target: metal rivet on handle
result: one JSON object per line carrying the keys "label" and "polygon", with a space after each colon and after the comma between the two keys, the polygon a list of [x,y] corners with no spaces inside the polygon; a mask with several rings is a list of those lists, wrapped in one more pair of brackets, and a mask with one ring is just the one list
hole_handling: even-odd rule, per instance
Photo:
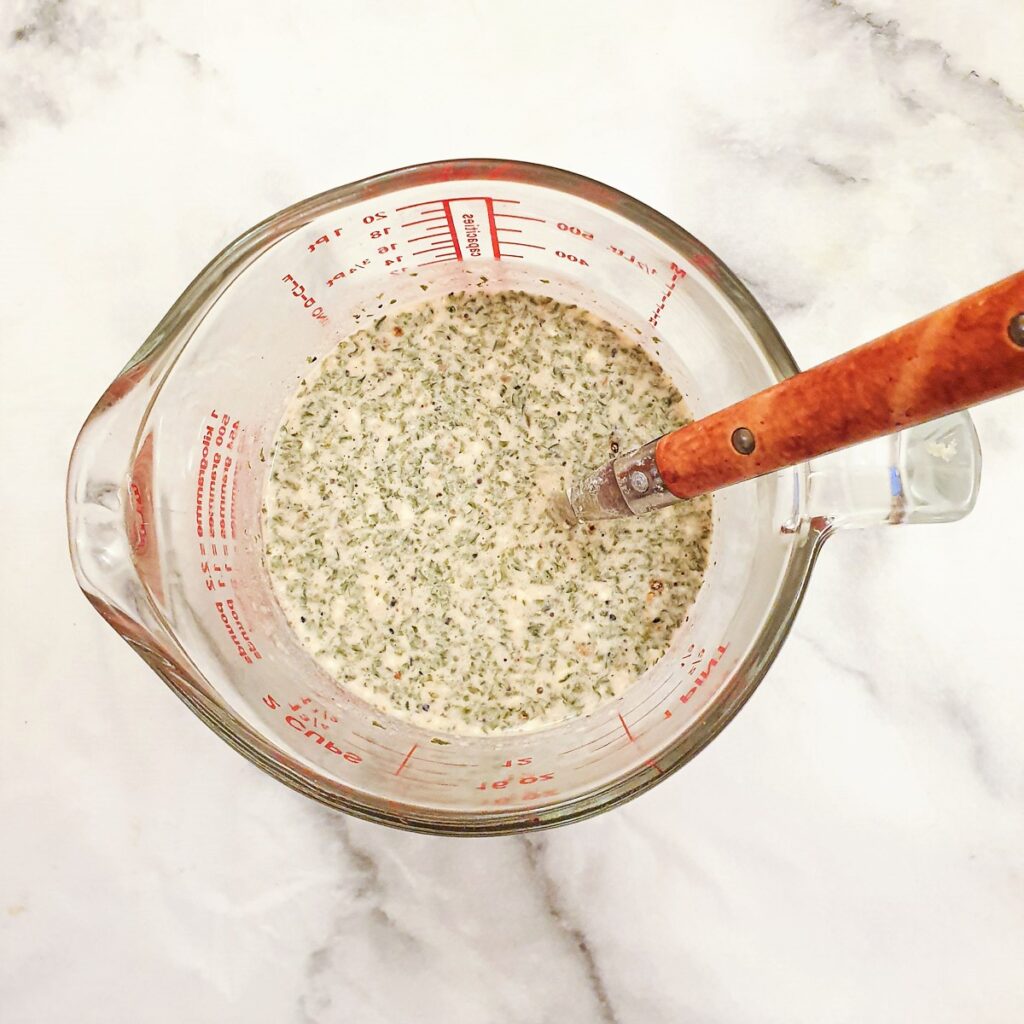
{"label": "metal rivet on handle", "polygon": [[1016,345],[1020,347],[1024,347],[1024,311],[1011,318],[1008,325],[1008,334],[1011,341]]}
{"label": "metal rivet on handle", "polygon": [[650,486],[650,480],[642,471],[636,470],[629,475],[629,483],[633,490],[639,494],[643,494],[647,492]]}
{"label": "metal rivet on handle", "polygon": [[748,455],[754,451],[756,446],[756,440],[752,431],[745,427],[740,427],[735,430],[731,437],[731,441],[734,448],[739,454]]}

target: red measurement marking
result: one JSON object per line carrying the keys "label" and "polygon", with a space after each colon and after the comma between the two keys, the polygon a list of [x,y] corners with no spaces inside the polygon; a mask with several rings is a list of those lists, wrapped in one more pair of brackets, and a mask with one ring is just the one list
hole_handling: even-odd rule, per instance
{"label": "red measurement marking", "polygon": [[336,282],[356,273],[370,265],[370,259],[366,258],[359,263],[350,267],[347,271],[343,270],[335,274],[326,281],[327,287],[333,287]]}
{"label": "red measurement marking", "polygon": [[520,785],[534,786],[540,781],[553,781],[555,777],[555,773],[552,772],[539,775],[527,774],[522,776],[517,779],[511,775],[504,778],[495,780],[488,782],[487,781],[479,783],[475,788],[479,790],[485,790],[490,789],[497,790],[504,789],[514,782],[516,782]]}
{"label": "red measurement marking", "polygon": [[206,496],[208,516],[208,532],[210,537],[216,537],[216,532],[215,520],[216,518],[214,496],[221,463],[223,457],[222,452],[218,451],[213,454],[209,478],[208,491]]}
{"label": "red measurement marking", "polygon": [[417,224],[437,222],[446,219],[442,216],[437,217],[430,217],[399,225],[403,228],[417,225]]}
{"label": "red measurement marking", "polygon": [[[228,560],[230,545],[226,542],[229,536],[233,537],[238,467],[234,454],[238,438],[244,432],[239,421],[215,409],[211,411],[202,433],[196,479],[195,517],[198,549],[200,556],[198,568],[206,591],[214,595],[235,585],[232,566]],[[236,653],[249,665],[262,657],[245,624],[234,599],[214,599],[213,607]]]}
{"label": "red measurement marking", "polygon": [[[352,751],[347,751],[339,747],[331,740],[321,733],[313,729],[305,729],[310,720],[308,715],[297,716],[292,714],[288,714],[284,707],[284,703],[273,695],[268,693],[262,699],[262,703],[272,711],[281,711],[284,716],[284,721],[290,728],[303,735],[306,740],[311,740],[318,746],[331,753],[341,756],[345,761],[356,765],[363,762],[362,756]],[[310,698],[303,698],[302,704],[308,703]],[[294,711],[299,707],[293,704],[289,707]]]}
{"label": "red measurement marking", "polygon": [[[243,643],[228,617],[226,609],[226,602],[218,601],[214,603],[222,624],[229,638],[234,645],[237,654],[248,664],[252,664],[253,660],[249,652]],[[237,614],[234,616],[237,621]]]}
{"label": "red measurement marking", "polygon": [[704,669],[696,679],[693,686],[684,694],[679,697],[680,702],[685,704],[697,694],[699,689],[708,679],[712,671],[719,663],[720,659],[727,651],[729,644],[721,645],[717,648],[717,656],[710,658],[707,663]]}
{"label": "red measurement marking", "polygon": [[[207,424],[203,435],[197,477],[196,500],[196,520],[198,537],[217,537],[226,540],[229,521],[233,512],[229,500],[235,491],[227,486],[234,463],[231,455],[225,452],[232,451],[240,429],[239,420],[232,421],[228,414],[218,414],[215,409],[209,416],[217,425]],[[220,480],[220,502],[216,502],[218,479]],[[201,555],[206,551],[200,543]],[[212,554],[217,554],[215,543]]]}
{"label": "red measurement marking", "polygon": [[671,262],[670,265],[672,276],[648,320],[652,327],[656,327],[660,318],[660,316],[674,291],[678,282],[686,277],[686,271],[678,266],[675,262]]}
{"label": "red measurement marking", "polygon": [[452,215],[450,202],[446,199],[443,204],[445,215],[456,255],[456,259],[462,260],[462,253],[457,239],[455,227]]}
{"label": "red measurement marking", "polygon": [[[422,215],[430,213],[440,213],[445,204],[453,204],[467,202],[476,202],[499,203],[511,205],[520,205],[520,201],[516,200],[495,198],[488,196],[481,196],[450,196],[444,199],[429,200],[400,206],[395,208],[396,212],[407,210],[416,210]],[[435,208],[428,208],[436,202],[442,205]],[[539,218],[522,218],[527,219],[543,221]],[[514,216],[510,214],[496,214],[500,216]]]}
{"label": "red measurement marking", "polygon": [[653,276],[657,274],[657,270],[636,257],[635,255],[628,254],[620,248],[611,244],[608,248],[610,252],[624,258],[626,261],[635,266],[646,274]]}
{"label": "red measurement marking", "polygon": [[453,203],[478,201],[519,205],[519,200],[500,199],[487,196],[456,196],[437,201],[444,203]]}
{"label": "red measurement marking", "polygon": [[[509,227],[498,228],[497,218],[502,217],[538,223],[547,223],[543,218],[495,212],[495,204],[520,205],[518,200],[500,199],[484,196],[456,196],[437,201],[441,204],[438,217],[429,217],[424,214],[436,212],[434,208],[427,209],[428,203],[410,204],[398,209],[414,209],[424,216],[401,226],[410,227],[419,224],[433,225],[423,234],[410,239],[414,242],[437,238],[438,242],[430,248],[440,254],[452,250],[451,260],[464,261],[475,259],[524,258],[523,254],[508,252],[506,247],[528,248],[542,251],[547,247],[536,243],[506,241],[503,248],[499,234],[500,230],[515,234],[523,234],[522,228]],[[419,250],[412,255],[426,255],[427,251]],[[439,231],[442,220],[447,231]],[[431,261],[442,262],[448,258]]]}
{"label": "red measurement marking", "polygon": [[291,274],[287,274],[282,277],[282,281],[293,286],[291,290],[292,295],[302,303],[303,308],[308,309],[312,318],[325,325],[329,318],[321,306],[313,296],[307,295],[305,286],[297,281]]}
{"label": "red measurement marking", "polygon": [[450,261],[458,261],[458,257],[452,255],[444,258],[430,261],[426,261],[416,266],[420,267],[428,266]]}
{"label": "red measurement marking", "polygon": [[654,760],[648,758],[643,761],[643,765],[644,764],[654,769],[659,775],[663,775],[663,770],[658,766]]}
{"label": "red measurement marking", "polygon": [[[196,518],[197,536],[201,538],[205,535],[203,526],[204,516],[203,511],[206,473],[209,466],[210,451],[214,434],[214,426],[206,424],[201,444],[200,459],[197,474],[196,501]],[[215,418],[213,413],[210,418]]]}
{"label": "red measurement marking", "polygon": [[[262,655],[252,640],[239,615],[233,599],[228,599],[222,603],[218,601],[214,603],[229,634],[235,643],[237,652],[247,664],[251,664],[253,659],[258,660],[262,659]],[[226,608],[234,625],[234,632],[237,632],[238,640],[234,637],[232,629],[224,615],[224,608]]]}
{"label": "red measurement marking", "polygon": [[231,506],[231,497],[234,492],[232,484],[235,475],[231,473],[233,462],[232,457],[229,455],[225,457],[224,470],[221,480],[218,503],[218,522],[220,535],[223,540],[227,540],[230,523],[229,510]]}
{"label": "red measurement marking", "polygon": [[627,725],[621,713],[617,715],[622,727],[629,741],[630,742],[634,742],[634,738]]}
{"label": "red measurement marking", "polygon": [[488,225],[492,242],[492,247],[495,257],[500,259],[501,255],[495,219],[495,214],[492,202],[486,202]]}
{"label": "red measurement marking", "polygon": [[406,766],[418,746],[417,744],[414,744],[406,754],[401,763],[394,773],[395,776],[398,776]]}
{"label": "red measurement marking", "polygon": [[[612,726],[611,730],[574,747],[560,751],[558,756],[564,757],[586,749],[596,753],[614,745],[618,736],[620,727],[632,738],[632,732],[626,725],[620,714],[620,726]],[[633,729],[637,730],[645,718],[661,710],[662,717],[659,721],[673,718],[673,711],[658,707],[662,700],[667,698],[678,685],[676,680],[668,677],[649,700],[651,706],[638,717],[634,716]],[[605,754],[583,764],[573,766],[574,771],[582,770],[602,760]],[[691,643],[680,665],[685,668],[688,659],[696,653],[695,645]],[[703,658],[705,652],[701,649],[697,658]],[[696,671],[700,664],[699,660],[692,671]],[[721,648],[729,647],[726,642]]]}

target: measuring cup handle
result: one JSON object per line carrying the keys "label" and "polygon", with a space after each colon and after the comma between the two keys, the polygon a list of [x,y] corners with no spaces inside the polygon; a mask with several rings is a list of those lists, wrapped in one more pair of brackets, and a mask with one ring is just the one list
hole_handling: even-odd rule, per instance
{"label": "measuring cup handle", "polygon": [[1024,270],[877,339],[660,439],[656,451],[657,467],[669,491],[682,499],[801,463],[837,449],[899,431],[1024,387]]}
{"label": "measuring cup handle", "polygon": [[[964,411],[811,460],[797,477],[800,484],[796,491],[780,489],[779,525],[783,533],[798,533],[809,527],[822,540],[836,530],[857,529],[886,525],[955,522],[968,514],[977,500],[981,471],[981,449],[970,415]],[[796,502],[787,508],[786,494],[792,494]]]}

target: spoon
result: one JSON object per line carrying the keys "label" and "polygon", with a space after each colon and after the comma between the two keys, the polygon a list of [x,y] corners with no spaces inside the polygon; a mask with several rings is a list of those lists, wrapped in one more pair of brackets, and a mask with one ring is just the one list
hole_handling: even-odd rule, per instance
{"label": "spoon", "polygon": [[549,512],[556,521],[574,527],[578,522],[636,516],[739,482],[793,466],[829,452],[925,422],[1024,387],[1024,275],[1021,271],[846,353],[785,380],[731,406],[652,441],[582,477],[549,501]]}

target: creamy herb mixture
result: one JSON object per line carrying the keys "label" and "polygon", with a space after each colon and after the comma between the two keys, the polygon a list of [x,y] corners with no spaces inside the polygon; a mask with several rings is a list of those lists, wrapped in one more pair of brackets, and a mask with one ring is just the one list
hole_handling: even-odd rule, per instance
{"label": "creamy herb mixture", "polygon": [[550,487],[688,421],[680,395],[664,373],[638,346],[580,308],[520,292],[454,294],[380,319],[346,339],[310,371],[291,401],[276,436],[263,513],[265,557],[277,599],[301,642],[335,680],[377,708],[434,731],[476,734],[547,724],[585,713],[621,693],[665,652],[701,584],[711,533],[711,498],[683,503],[652,517],[561,529],[544,512]]}

